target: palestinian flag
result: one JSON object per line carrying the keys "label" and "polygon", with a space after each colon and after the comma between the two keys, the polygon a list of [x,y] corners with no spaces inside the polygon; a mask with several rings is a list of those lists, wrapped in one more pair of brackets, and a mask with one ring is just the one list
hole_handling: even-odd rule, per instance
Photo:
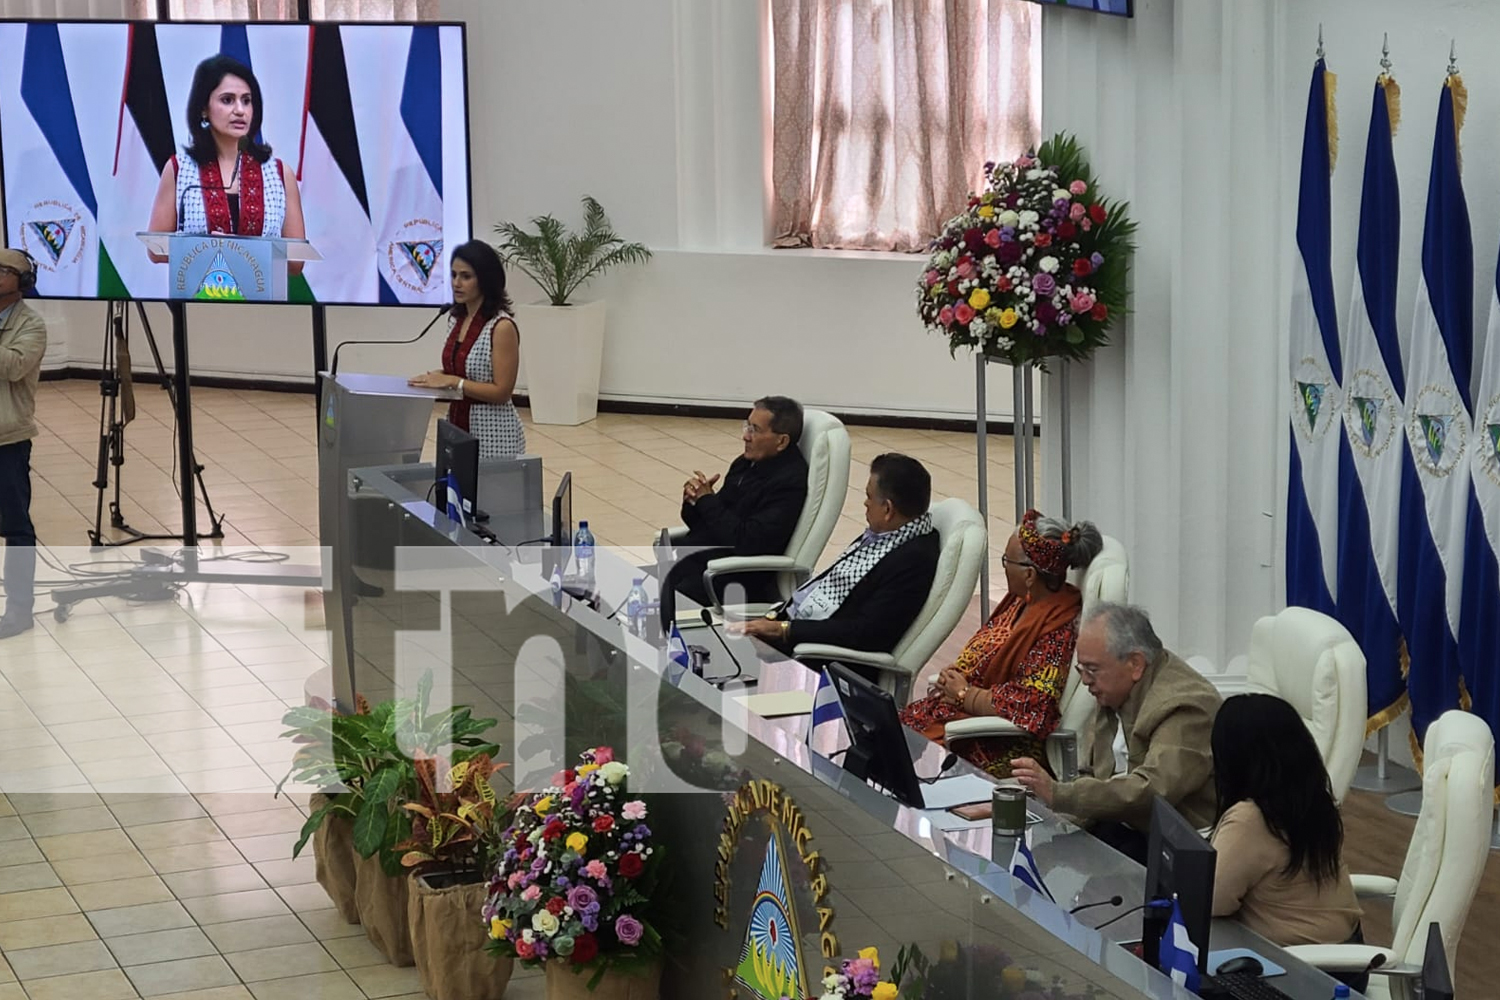
{"label": "palestinian flag", "polygon": [[175,151],[171,116],[163,77],[155,25],[137,22],[128,26],[128,49],[118,113],[111,172],[108,181],[110,193],[100,208],[99,295],[108,298],[164,298],[167,291],[168,267],[151,262],[135,234],[148,228],[150,209],[159,178]]}
{"label": "palestinian flag", "polygon": [[375,237],[371,222],[370,201],[346,62],[343,32],[338,25],[317,25],[309,28],[309,58],[298,174],[308,238],[324,259],[307,263],[304,276],[312,298],[326,302],[384,302],[380,279],[374,267],[349,267],[351,261],[369,261],[375,252]]}

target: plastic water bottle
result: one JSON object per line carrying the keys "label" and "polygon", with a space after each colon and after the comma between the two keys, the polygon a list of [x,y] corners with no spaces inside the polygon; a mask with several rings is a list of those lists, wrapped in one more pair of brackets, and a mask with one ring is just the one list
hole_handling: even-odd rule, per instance
{"label": "plastic water bottle", "polygon": [[636,576],[626,599],[626,611],[630,630],[641,637],[645,635],[646,610],[649,600],[644,587],[645,578],[641,576]]}
{"label": "plastic water bottle", "polygon": [[1336,984],[1333,996],[1333,1000],[1348,1000],[1351,996],[1351,990],[1349,986],[1343,983]]}
{"label": "plastic water bottle", "polygon": [[595,540],[586,520],[580,520],[573,542],[578,575],[582,581],[591,587],[595,579]]}
{"label": "plastic water bottle", "polygon": [[562,579],[561,568],[555,565],[549,582],[552,599],[555,608],[561,608],[562,600]]}

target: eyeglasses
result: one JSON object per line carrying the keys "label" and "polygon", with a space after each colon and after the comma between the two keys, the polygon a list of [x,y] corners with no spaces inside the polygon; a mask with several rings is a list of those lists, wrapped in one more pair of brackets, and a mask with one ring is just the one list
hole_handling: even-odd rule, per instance
{"label": "eyeglasses", "polygon": [[1001,561],[1003,566],[1007,567],[1026,568],[1033,568],[1035,564],[1029,561],[1012,559],[1002,553]]}
{"label": "eyeglasses", "polygon": [[742,432],[754,435],[768,433],[770,430],[769,426],[765,428],[761,428],[749,422],[745,422],[742,426]]}

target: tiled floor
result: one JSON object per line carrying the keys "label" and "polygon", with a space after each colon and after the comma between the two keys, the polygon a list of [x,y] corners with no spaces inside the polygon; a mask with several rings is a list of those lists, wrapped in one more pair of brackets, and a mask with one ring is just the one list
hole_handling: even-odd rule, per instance
{"label": "tiled floor", "polygon": [[[108,560],[140,558],[139,546],[90,554],[86,533],[94,519],[99,397],[93,382],[45,382],[38,401],[43,434],[36,443],[33,514],[52,566],[41,568],[38,629],[0,645],[0,994],[0,1000],[99,1000],[170,995],[180,1000],[409,997],[420,991],[415,971],[389,967],[355,927],[343,924],[314,880],[311,856],[289,860],[306,801],[271,796],[291,753],[278,739],[281,713],[302,701],[305,680],[328,658],[320,605],[303,590],[190,584],[171,602],[137,604],[120,597],[82,602],[64,624],[48,615],[47,590],[74,582],[60,567],[86,563],[91,573],[115,569]],[[226,538],[205,548],[206,556],[263,547],[312,563],[317,532],[314,408],[311,396],[197,389],[194,394],[195,439],[210,499],[227,521]],[[642,545],[658,526],[675,522],[681,483],[692,470],[719,471],[738,450],[738,421],[606,416],[582,428],[528,427],[529,450],[544,457],[550,485],[564,469],[575,475],[575,516],[588,518],[602,544]],[[121,507],[126,522],[147,533],[175,530],[179,522],[171,412],[162,390],[138,388],[139,417],[128,427]],[[935,495],[974,498],[973,435],[851,427],[855,463],[895,449],[920,458],[933,472]],[[1012,502],[1008,440],[995,438],[991,453],[992,508],[1008,517]],[[831,551],[861,531],[862,473],[857,469]],[[542,978],[519,971],[508,996],[541,997]],[[995,522],[991,548],[1002,548],[1010,528]]]}

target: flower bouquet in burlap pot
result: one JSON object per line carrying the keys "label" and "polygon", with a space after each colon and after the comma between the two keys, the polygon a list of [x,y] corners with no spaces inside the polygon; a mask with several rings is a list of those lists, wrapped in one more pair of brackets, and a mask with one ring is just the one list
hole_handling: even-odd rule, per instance
{"label": "flower bouquet in burlap pot", "polygon": [[659,990],[663,953],[661,936],[648,917],[661,860],[661,849],[654,845],[645,802],[629,797],[626,782],[630,768],[614,759],[610,747],[585,750],[576,767],[558,773],[547,788],[523,801],[500,841],[503,852],[495,868],[483,910],[495,955],[546,968],[548,998],[590,996],[598,1000],[654,1000]]}
{"label": "flower bouquet in burlap pot", "polygon": [[1059,357],[1067,361],[1084,360],[1108,341],[1107,331],[1125,312],[1134,223],[1126,216],[1127,205],[1105,201],[1076,140],[1062,134],[1011,162],[986,165],[986,189],[970,197],[964,211],[950,220],[930,246],[929,262],[917,286],[917,309],[928,330],[947,337],[951,354],[965,346],[1013,366]]}

